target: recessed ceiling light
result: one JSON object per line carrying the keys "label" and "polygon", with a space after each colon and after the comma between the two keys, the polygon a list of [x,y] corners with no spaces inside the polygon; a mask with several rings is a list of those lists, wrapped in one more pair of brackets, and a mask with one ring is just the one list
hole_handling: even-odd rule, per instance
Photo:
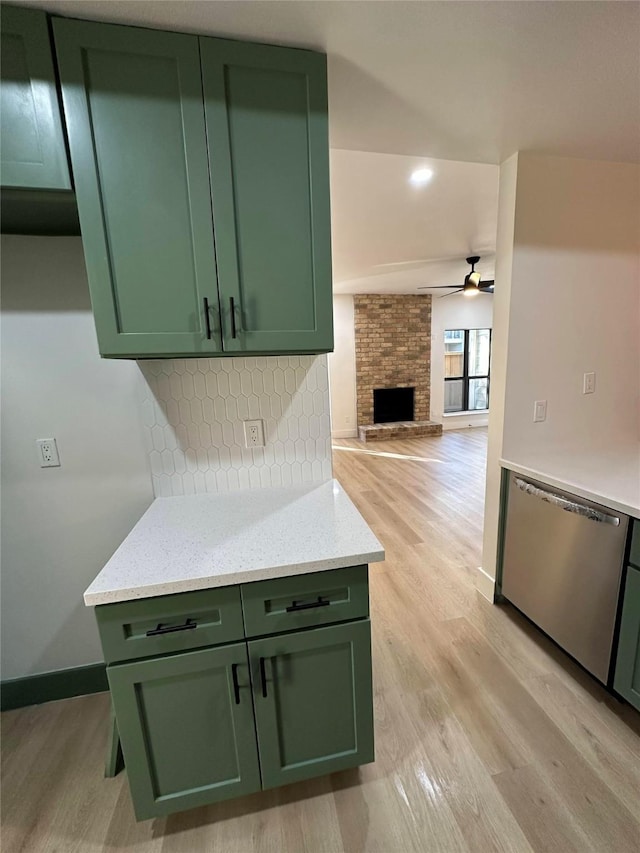
{"label": "recessed ceiling light", "polygon": [[419,168],[412,173],[409,180],[412,185],[417,186],[421,186],[427,184],[433,176],[433,171],[428,168]]}

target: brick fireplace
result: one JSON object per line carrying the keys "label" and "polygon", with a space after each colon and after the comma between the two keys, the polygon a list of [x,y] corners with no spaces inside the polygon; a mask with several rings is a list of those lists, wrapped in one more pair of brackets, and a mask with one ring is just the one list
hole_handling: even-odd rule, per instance
{"label": "brick fireplace", "polygon": [[[431,295],[404,295],[354,295],[355,321],[356,381],[358,433],[361,440],[397,438],[441,433],[441,425],[430,422],[430,395]],[[413,389],[413,419],[390,421],[385,417],[382,423],[374,423],[374,391],[387,389]]]}

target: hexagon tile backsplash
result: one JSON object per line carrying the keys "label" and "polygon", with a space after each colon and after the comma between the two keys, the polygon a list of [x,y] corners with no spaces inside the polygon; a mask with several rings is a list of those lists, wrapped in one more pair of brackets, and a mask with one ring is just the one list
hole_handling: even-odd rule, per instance
{"label": "hexagon tile backsplash", "polygon": [[[324,482],[332,477],[327,357],[306,356],[144,360],[138,363],[145,380],[141,384],[143,418],[155,496],[166,496]],[[245,447],[243,420],[263,419],[266,447],[249,449]]]}

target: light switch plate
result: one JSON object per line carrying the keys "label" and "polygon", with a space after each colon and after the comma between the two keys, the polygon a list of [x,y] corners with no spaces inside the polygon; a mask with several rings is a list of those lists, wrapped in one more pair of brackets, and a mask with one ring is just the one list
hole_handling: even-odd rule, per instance
{"label": "light switch plate", "polygon": [[534,406],[534,414],[533,418],[534,422],[543,422],[546,420],[547,406],[547,400],[541,400],[539,401],[535,401]]}
{"label": "light switch plate", "polygon": [[593,394],[595,391],[595,372],[585,372],[583,378],[583,394]]}

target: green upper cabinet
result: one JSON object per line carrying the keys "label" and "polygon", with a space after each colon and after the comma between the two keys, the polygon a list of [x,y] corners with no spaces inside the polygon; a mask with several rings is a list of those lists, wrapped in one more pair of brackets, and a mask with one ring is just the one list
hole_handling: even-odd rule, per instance
{"label": "green upper cabinet", "polygon": [[326,74],[326,57],[311,52],[75,20],[55,19],[54,32],[87,267],[100,350],[104,357],[128,357],[329,351],[332,347],[332,328]]}
{"label": "green upper cabinet", "polygon": [[2,5],[0,23],[1,77],[0,100],[0,181],[3,187],[57,190],[70,190],[71,186],[66,149],[57,94],[47,18],[44,12]]}
{"label": "green upper cabinet", "polygon": [[308,51],[207,38],[200,38],[220,294],[223,308],[225,350],[235,351],[317,351],[333,349],[332,318],[326,56]]}
{"label": "green upper cabinet", "polygon": [[369,619],[277,636],[249,642],[255,710],[263,789],[273,787],[363,764],[374,760],[370,633]]}
{"label": "green upper cabinet", "polygon": [[241,643],[111,666],[107,672],[132,795],[138,820],[165,814],[260,790],[260,775],[255,735],[246,644]]}
{"label": "green upper cabinet", "polygon": [[216,273],[198,44],[195,36],[77,21],[55,19],[54,30],[86,262],[100,350],[103,356],[210,354],[220,351]]}

